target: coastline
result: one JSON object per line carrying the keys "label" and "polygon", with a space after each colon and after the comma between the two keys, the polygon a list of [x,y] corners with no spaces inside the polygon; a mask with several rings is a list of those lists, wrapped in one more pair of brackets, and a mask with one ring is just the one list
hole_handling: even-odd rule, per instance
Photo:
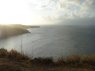
{"label": "coastline", "polygon": [[0,25],[0,39],[5,39],[10,37],[19,35],[27,33],[30,33],[27,29],[31,28],[31,26],[21,25]]}

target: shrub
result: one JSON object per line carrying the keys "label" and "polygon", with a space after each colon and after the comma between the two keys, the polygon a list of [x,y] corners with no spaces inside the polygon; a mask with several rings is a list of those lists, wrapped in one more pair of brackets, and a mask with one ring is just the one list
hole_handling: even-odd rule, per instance
{"label": "shrub", "polygon": [[77,65],[81,63],[81,61],[80,63],[81,57],[77,55],[71,55],[73,56],[68,56],[65,60],[66,64],[75,65]]}
{"label": "shrub", "polygon": [[53,64],[53,59],[51,58],[42,58],[38,57],[40,58],[34,58],[32,61],[32,63],[37,64],[43,64],[48,65]]}
{"label": "shrub", "polygon": [[8,56],[7,53],[8,55],[8,51],[6,49],[2,48],[0,50],[0,57],[4,57]]}
{"label": "shrub", "polygon": [[8,55],[9,57],[10,58],[18,60],[28,60],[29,59],[28,56],[25,55],[20,53],[15,50],[12,49],[9,53]]}
{"label": "shrub", "polygon": [[64,65],[66,63],[64,58],[62,57],[58,58],[58,59],[56,63],[58,65]]}
{"label": "shrub", "polygon": [[85,56],[81,58],[81,62],[84,63],[91,64],[95,65],[95,55],[90,55],[92,56]]}

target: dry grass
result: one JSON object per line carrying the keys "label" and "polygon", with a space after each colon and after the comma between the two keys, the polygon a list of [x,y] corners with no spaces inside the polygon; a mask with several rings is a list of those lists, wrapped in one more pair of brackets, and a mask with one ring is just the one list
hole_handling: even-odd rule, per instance
{"label": "dry grass", "polygon": [[74,55],[70,56],[65,57],[67,58],[60,57],[57,61],[56,64],[61,65],[72,65],[81,63],[80,60],[81,60],[80,56]]}
{"label": "dry grass", "polygon": [[8,57],[12,59],[21,60],[29,60],[28,56],[25,55],[20,53],[15,50],[12,49],[8,54]]}
{"label": "dry grass", "polygon": [[7,58],[17,60],[29,60],[31,58],[27,58],[29,57],[25,55],[20,53],[15,50],[11,49],[13,50],[7,51],[6,49],[2,48],[0,50],[0,58]]}
{"label": "dry grass", "polygon": [[2,58],[8,58],[18,60],[30,60],[32,63],[37,64],[46,64],[44,65],[53,64],[58,64],[62,65],[63,63],[63,65],[68,64],[82,64],[86,63],[91,64],[91,63],[95,64],[95,55],[87,56],[81,56],[75,55],[69,56],[65,58],[61,57],[55,62],[54,63],[53,58],[43,58],[39,57],[37,58],[31,59],[27,56],[18,52],[17,51],[13,49],[9,51],[5,50],[7,49],[1,48],[0,51],[0,58],[4,57]]}
{"label": "dry grass", "polygon": [[0,50],[0,57],[6,57],[8,53],[8,51],[6,49],[2,48]]}
{"label": "dry grass", "polygon": [[90,56],[79,56],[77,55],[69,56],[65,58],[61,57],[62,58],[59,58],[55,63],[52,58],[39,58],[41,57],[32,59],[29,58],[25,55],[20,53],[15,50],[12,49],[11,51],[7,51],[6,49],[2,48],[0,50],[0,71],[95,71],[95,57],[94,55]]}
{"label": "dry grass", "polygon": [[56,64],[58,65],[62,65],[67,66],[65,65],[69,66],[82,67],[86,66],[84,65],[90,66],[94,66],[95,68],[95,55],[89,56],[84,56],[72,55],[73,56],[69,56],[65,58],[62,58],[62,57],[57,60]]}

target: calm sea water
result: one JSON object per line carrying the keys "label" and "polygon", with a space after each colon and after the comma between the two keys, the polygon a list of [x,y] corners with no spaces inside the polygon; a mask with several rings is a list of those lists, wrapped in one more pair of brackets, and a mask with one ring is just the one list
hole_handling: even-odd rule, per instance
{"label": "calm sea water", "polygon": [[9,50],[14,49],[15,49],[20,52],[21,52],[21,48],[22,46],[23,53],[24,53],[29,56],[32,57],[54,57],[54,58],[63,56],[74,55],[90,55],[95,54],[95,26],[77,26],[71,25],[73,26],[67,25],[69,26],[64,26],[60,25],[62,26],[43,26],[40,28],[29,29],[29,30],[31,33],[26,34],[17,36],[2,40],[0,40],[0,46],[1,48],[5,48]]}

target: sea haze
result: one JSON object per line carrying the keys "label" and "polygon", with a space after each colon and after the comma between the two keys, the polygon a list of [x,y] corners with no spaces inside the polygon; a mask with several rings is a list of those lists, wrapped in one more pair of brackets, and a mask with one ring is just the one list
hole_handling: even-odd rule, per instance
{"label": "sea haze", "polygon": [[32,28],[28,30],[32,33],[30,33],[14,37],[7,39],[1,40],[0,42],[0,46],[9,49],[7,50],[14,49],[15,49],[20,52],[21,50],[21,46],[22,44],[22,49],[25,54],[31,57],[53,57],[55,58],[63,56],[74,55],[91,55],[95,54],[95,26],[92,26],[88,25],[90,26],[83,25],[85,26],[79,25],[54,25],[50,26],[42,26],[39,28]]}

